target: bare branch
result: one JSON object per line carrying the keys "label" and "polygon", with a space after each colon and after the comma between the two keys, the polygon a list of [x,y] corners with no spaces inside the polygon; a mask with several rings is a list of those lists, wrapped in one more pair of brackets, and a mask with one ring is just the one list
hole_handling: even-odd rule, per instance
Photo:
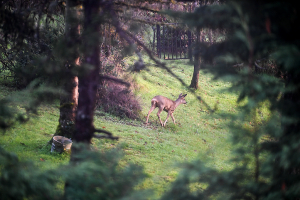
{"label": "bare branch", "polygon": [[100,139],[104,138],[109,139],[117,140],[120,138],[118,137],[114,137],[112,133],[108,131],[106,131],[102,129],[94,129],[94,134],[95,132],[99,133],[103,133],[107,135],[99,135],[93,134],[93,137]]}
{"label": "bare branch", "polygon": [[243,67],[244,63],[240,63],[240,64],[233,65],[233,67]]}
{"label": "bare branch", "polygon": [[[255,67],[262,69],[267,69],[262,67],[261,67],[256,63],[259,62],[260,62],[260,60],[256,60],[254,63]],[[239,63],[241,64],[236,64],[232,66],[234,67],[243,67],[244,65],[244,63]]]}
{"label": "bare branch", "polygon": [[107,139],[118,140],[119,138],[118,137],[114,137],[103,135],[98,135],[94,134],[93,137],[99,139]]}
{"label": "bare branch", "polygon": [[94,132],[103,133],[108,134],[106,135],[112,136],[112,133],[108,131],[106,131],[102,129],[94,129]]}
{"label": "bare branch", "polygon": [[157,10],[142,6],[130,4],[123,2],[119,2],[114,4],[117,6],[124,6],[129,8],[133,8],[141,10],[148,11],[155,13],[161,12],[159,11],[161,10]]}
{"label": "bare branch", "polygon": [[105,75],[100,75],[100,79],[104,80],[108,80],[113,81],[117,83],[122,84],[128,87],[130,87],[130,83],[129,83],[117,78]]}
{"label": "bare branch", "polygon": [[134,18],[130,18],[125,16],[121,18],[128,20],[129,21],[131,21],[141,23],[143,24],[156,25],[164,26],[174,28],[178,27],[180,25],[184,26],[186,24],[182,23],[173,23],[159,22],[146,20]]}
{"label": "bare branch", "polygon": [[255,67],[262,69],[266,69],[267,68],[260,67],[255,61],[254,63]]}

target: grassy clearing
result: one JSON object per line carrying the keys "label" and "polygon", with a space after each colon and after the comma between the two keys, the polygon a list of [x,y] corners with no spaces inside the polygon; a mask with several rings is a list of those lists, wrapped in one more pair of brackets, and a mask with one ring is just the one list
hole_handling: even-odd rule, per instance
{"label": "grassy clearing", "polygon": [[[177,80],[162,69],[151,66],[148,71],[132,74],[138,88],[136,92],[142,104],[142,121],[135,121],[117,118],[107,114],[96,115],[95,120],[96,127],[103,128],[120,137],[120,141],[98,140],[93,140],[93,147],[100,150],[114,148],[118,146],[124,149],[125,155],[122,161],[121,165],[131,162],[143,165],[149,177],[138,188],[153,188],[157,197],[167,189],[170,182],[174,181],[179,171],[178,163],[198,158],[207,159],[209,166],[213,166],[220,170],[229,170],[232,166],[228,161],[232,147],[228,139],[230,132],[228,125],[230,118],[224,117],[226,113],[232,113],[237,112],[236,101],[237,95],[225,91],[231,83],[220,81],[213,81],[211,75],[200,73],[199,84],[200,88],[194,94]],[[58,102],[51,105],[42,106],[39,110],[38,116],[25,124],[19,125],[7,131],[0,139],[0,145],[9,151],[14,152],[22,159],[32,159],[43,169],[49,169],[68,162],[70,156],[66,153],[60,154],[50,153],[50,147],[47,143],[56,129],[59,115]],[[149,110],[152,96],[163,95],[175,101],[180,93],[187,93],[187,105],[179,105],[174,114],[177,123],[176,127],[170,118],[165,128],[161,128],[156,115],[157,109],[153,111],[149,119],[150,125],[144,125],[145,118]],[[167,61],[168,65],[177,76],[184,80],[185,84],[189,86],[194,68],[184,60],[178,61]],[[1,86],[0,97],[6,96],[12,91],[6,87]],[[164,111],[161,115],[163,121],[167,115]],[[209,108],[213,109],[218,108],[214,113],[209,112]],[[198,101],[196,96],[201,96],[202,101]]]}

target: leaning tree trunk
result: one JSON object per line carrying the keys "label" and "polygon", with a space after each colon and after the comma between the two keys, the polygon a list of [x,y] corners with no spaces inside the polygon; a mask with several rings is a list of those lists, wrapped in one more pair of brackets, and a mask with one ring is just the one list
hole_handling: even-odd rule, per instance
{"label": "leaning tree trunk", "polygon": [[73,69],[75,65],[79,65],[79,56],[77,46],[79,42],[80,28],[78,21],[79,17],[79,12],[75,5],[73,5],[69,0],[67,1],[66,12],[65,37],[67,48],[68,50],[72,50],[67,54],[69,55],[68,59],[65,63],[64,70],[65,68],[65,74],[64,81],[61,83],[63,91],[64,91],[60,98],[60,112],[59,123],[55,135],[64,136],[68,138],[72,138],[75,128],[75,120],[76,112],[78,101],[78,77],[72,73],[72,69]]}
{"label": "leaning tree trunk", "polygon": [[[198,89],[199,86],[198,85],[199,80],[200,64],[201,64],[200,59],[200,53],[198,47],[199,46],[198,44],[196,48],[195,48],[194,65],[194,69],[193,76],[191,81],[190,88]],[[197,37],[195,42],[199,44],[200,40],[200,34],[201,34],[199,30],[197,30],[196,37]]]}

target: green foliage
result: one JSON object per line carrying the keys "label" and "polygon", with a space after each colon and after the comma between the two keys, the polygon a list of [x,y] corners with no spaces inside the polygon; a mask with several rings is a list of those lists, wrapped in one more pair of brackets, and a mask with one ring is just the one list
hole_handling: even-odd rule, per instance
{"label": "green foliage", "polygon": [[[149,156],[157,162],[148,167],[153,171],[162,166],[157,164],[167,157],[169,161],[191,159],[196,151],[189,149],[192,145],[202,152],[207,151],[207,155],[220,161],[225,151],[229,152],[231,147],[215,140],[215,136],[221,138],[224,133],[223,124],[218,127],[216,120],[222,117],[232,117],[231,131],[233,134],[232,141],[235,148],[234,154],[230,156],[232,164],[222,171],[223,161],[215,162],[213,167],[198,160],[184,165],[185,169],[161,199],[280,199],[295,199],[299,197],[300,173],[299,148],[300,142],[299,111],[300,89],[298,64],[299,44],[298,35],[299,9],[293,1],[233,1],[202,7],[193,13],[176,15],[182,18],[190,27],[218,29],[226,32],[224,39],[212,45],[201,44],[200,53],[206,64],[206,70],[216,75],[217,78],[225,78],[232,81],[232,91],[239,92],[239,103],[240,107],[236,109],[230,104],[231,115],[226,114],[227,108],[221,102],[216,113],[212,113],[210,107],[221,99],[232,100],[222,93],[215,99],[216,94],[203,85],[201,98],[191,97],[191,105],[195,105],[198,99],[202,100],[200,107],[191,107],[195,109],[178,108],[178,127],[168,123],[169,131],[155,125],[156,117],[150,118],[152,125],[149,130],[144,127],[134,128],[115,128],[115,131],[123,132],[126,142],[123,146],[128,154],[128,159],[132,158],[137,163],[150,160],[142,157],[147,152],[151,152]],[[92,199],[97,198],[117,199],[125,197],[132,199],[131,193],[139,180],[144,177],[141,168],[130,164],[128,168],[122,168],[120,164],[127,165],[127,160],[122,160],[114,153],[103,154],[96,152],[80,150],[83,154],[73,152],[72,164],[57,169],[55,175],[53,170],[40,172],[28,164],[18,161],[17,157],[1,150],[1,198],[37,199],[42,198]],[[164,70],[155,68],[138,76],[140,83],[152,81],[141,86],[140,91],[145,102],[158,93],[171,98],[188,89],[179,82],[174,83],[172,77],[167,75]],[[280,75],[256,75],[256,61],[265,57],[274,60]],[[0,108],[4,118],[0,118],[4,128],[11,126],[10,118],[18,119],[18,115],[8,110],[15,105]],[[49,194],[55,184],[66,184],[65,193],[56,192]],[[165,180],[174,180],[176,172],[168,171],[164,177],[162,171],[159,177]],[[97,144],[100,148],[111,148],[115,143],[102,141]],[[181,66],[173,66],[175,72],[186,78],[185,71]],[[260,119],[264,105],[269,107],[269,116]],[[41,94],[43,90],[30,90],[41,100],[45,100]],[[238,72],[233,66],[240,63],[245,63],[245,68]],[[202,119],[201,129],[194,125]],[[5,99],[0,103],[9,104],[10,100]],[[35,103],[25,107],[29,110]],[[235,110],[240,110],[239,116],[235,114]],[[28,87],[37,89],[35,84]],[[197,118],[197,122],[193,122],[193,117]],[[139,199],[146,196],[134,196]],[[162,154],[154,155],[162,150]],[[207,125],[211,128],[202,128]]]}
{"label": "green foliage", "polygon": [[[299,90],[299,58],[298,53],[299,47],[298,29],[290,30],[292,26],[300,22],[299,9],[292,1],[238,1],[232,0],[222,4],[200,7],[193,13],[176,13],[171,15],[178,16],[191,27],[226,30],[226,39],[217,43],[210,45],[202,43],[200,53],[206,64],[205,69],[214,74],[216,78],[225,78],[233,83],[231,91],[239,91],[240,113],[234,117],[231,127],[233,131],[232,142],[235,146],[234,157],[231,161],[237,166],[233,169],[225,172],[217,172],[200,163],[200,161],[187,165],[170,190],[166,195],[165,199],[197,199],[201,198],[208,199],[213,198],[224,199],[295,199],[299,197],[299,171],[300,163],[298,158],[299,140]],[[275,67],[281,72],[278,74],[256,74],[257,61],[265,57],[275,61]],[[267,106],[270,110],[270,117],[264,122],[259,124],[262,106]],[[192,191],[190,188],[192,184],[204,185],[201,190]],[[244,67],[237,72],[233,65],[245,63]],[[176,191],[184,191],[181,197]],[[195,174],[191,181],[189,174]],[[292,13],[287,13],[292,10],[296,11]]]}
{"label": "green foliage", "polygon": [[[189,89],[183,86],[173,77],[160,68],[151,67],[148,71],[132,74],[135,78],[136,95],[140,98],[142,109],[141,113],[142,121],[119,117],[118,118],[106,113],[96,112],[95,121],[95,126],[111,132],[120,137],[118,141],[103,140],[93,139],[91,147],[100,151],[106,151],[121,145],[125,154],[119,162],[120,167],[127,166],[129,162],[142,166],[148,176],[134,188],[138,190],[143,189],[152,189],[153,199],[158,199],[176,178],[180,169],[175,163],[191,161],[206,153],[211,160],[208,165],[214,166],[219,170],[227,170],[233,168],[232,164],[227,162],[232,148],[227,140],[230,133],[228,128],[229,116],[223,117],[228,113],[237,113],[236,102],[237,96],[226,91],[232,84],[222,81],[213,81],[211,75],[200,72],[199,82],[201,87],[196,94],[202,96],[203,102],[199,104],[196,96],[189,93],[187,97],[188,104],[177,108],[174,115],[178,125],[174,125],[170,118],[165,128],[161,127],[156,116],[157,108],[150,116],[150,125],[146,126],[144,122],[150,107],[150,101],[153,96],[161,94],[175,100],[181,92],[185,92]],[[52,104],[40,106],[34,118],[23,124],[17,124],[8,130],[0,139],[0,144],[7,151],[16,153],[21,160],[30,159],[42,170],[56,169],[59,165],[68,163],[70,155],[65,153],[61,154],[50,153],[50,146],[46,144],[51,138],[57,127],[59,114],[59,101]],[[181,61],[167,61],[168,65],[173,72],[189,84],[193,68],[186,59]],[[210,113],[204,102],[212,107],[218,102],[218,111]],[[0,96],[6,95],[7,88],[2,86]],[[61,192],[64,188],[64,183],[60,182],[58,188]],[[161,115],[164,120],[167,116],[164,111]],[[20,96],[14,96],[16,100],[23,100]],[[18,109],[23,110],[22,104]],[[149,62],[146,57],[144,61]],[[131,64],[127,59],[126,63]],[[266,115],[263,109],[262,114]]]}
{"label": "green foliage", "polygon": [[66,199],[136,199],[140,199],[141,197],[133,193],[133,189],[145,176],[142,167],[132,164],[126,166],[121,168],[119,165],[120,158],[120,150],[116,149],[101,154],[97,152],[85,151],[87,150],[82,151],[83,146],[78,146],[80,147],[72,148],[83,152],[77,153],[72,158],[77,162],[75,169],[70,173],[69,166],[65,172],[67,176],[65,193]]}
{"label": "green foliage", "polygon": [[0,32],[1,36],[0,43],[0,64],[0,74],[11,79],[16,88],[24,88],[32,81],[37,78],[45,80],[49,80],[50,77],[45,74],[47,66],[45,64],[54,61],[53,51],[53,46],[58,37],[62,35],[64,31],[64,21],[62,15],[63,7],[62,2],[50,1],[45,2],[43,5],[34,0],[20,3],[15,0],[12,0],[1,3],[0,7],[1,12],[0,19]]}
{"label": "green foliage", "polygon": [[[54,63],[58,58],[58,57],[55,58],[52,51],[54,49],[54,45],[57,41],[63,34],[61,27],[56,25],[54,22],[50,24],[46,24],[40,28],[39,33],[39,38],[28,38],[25,43],[21,47],[15,48],[11,48],[11,45],[2,44],[1,48],[3,52],[0,60],[2,65],[0,69],[0,72],[8,73],[9,77],[13,79],[15,87],[20,88],[24,88],[29,85],[30,82],[38,78],[41,80],[45,81],[50,79],[49,73],[47,67],[48,64],[45,65],[45,61],[46,62]],[[56,80],[51,80],[53,83]],[[45,24],[45,21],[41,22]],[[3,74],[4,76],[7,74]]]}
{"label": "green foliage", "polygon": [[12,199],[22,199],[26,198],[35,199],[57,199],[58,192],[55,188],[55,184],[58,182],[59,174],[52,170],[46,172],[42,172],[35,166],[31,162],[23,161],[19,161],[18,157],[15,154],[6,152],[3,148],[0,148],[0,165],[1,173],[0,186],[0,195],[1,199],[5,200]]}
{"label": "green foliage", "polygon": [[1,99],[0,100],[1,104],[0,105],[0,128],[5,131],[8,127],[9,128],[17,122],[27,122],[30,117],[32,113],[36,113],[39,105],[46,102],[51,102],[59,96],[62,93],[52,87],[46,86],[42,84],[37,80],[31,82],[26,89],[19,92],[16,92]]}
{"label": "green foliage", "polygon": [[[0,192],[0,196],[2,200],[11,199],[22,199],[26,198],[31,199],[104,199],[141,199],[141,195],[145,196],[146,193],[137,192],[133,192],[133,188],[145,177],[142,167],[133,164],[123,167],[118,166],[121,157],[120,150],[113,150],[103,153],[88,150],[83,145],[76,148],[81,150],[73,158],[80,161],[77,165],[70,164],[53,169],[43,171],[39,170],[37,166],[28,161],[19,161],[18,157],[14,154],[8,153],[1,148],[0,151]],[[56,187],[66,181],[66,185],[65,194]]]}
{"label": "green foliage", "polygon": [[[1,45],[3,45],[2,41],[7,41],[8,39],[12,40],[14,45],[19,45],[23,43],[23,39],[27,38],[28,37],[34,33],[34,28],[33,26],[34,22],[33,18],[31,18],[29,14],[25,12],[21,14],[20,10],[16,10],[14,7],[14,3],[12,2],[5,2],[0,5],[0,19],[1,23],[0,34],[2,35],[1,40]],[[21,32],[24,34],[19,34],[19,32]]]}
{"label": "green foliage", "polygon": [[[188,104],[179,106],[174,114],[177,124],[175,126],[170,118],[164,129],[160,125],[156,114],[158,110],[154,110],[149,119],[150,125],[144,125],[146,117],[151,105],[151,99],[157,95],[163,95],[173,100],[175,100],[181,92],[186,94],[188,87],[182,86],[180,82],[171,75],[167,74],[165,70],[158,67],[149,67],[147,71],[143,70],[139,73],[133,73],[137,86],[136,94],[141,100],[143,121],[132,121],[121,118],[115,118],[106,114],[97,117],[95,124],[99,127],[103,127],[117,134],[120,138],[120,142],[100,141],[96,140],[94,145],[101,149],[110,149],[120,143],[124,143],[126,155],[124,160],[144,165],[146,172],[153,178],[149,178],[137,188],[153,188],[155,192],[155,199],[159,198],[176,178],[180,168],[175,164],[179,162],[191,161],[198,158],[199,155],[207,154],[212,160],[208,165],[215,166],[219,170],[227,170],[233,166],[225,161],[230,158],[231,145],[227,140],[230,133],[228,129],[228,123],[230,120],[229,112],[233,114],[237,111],[236,104],[237,95],[225,91],[230,87],[230,83],[222,81],[212,81],[212,75],[200,73],[199,83],[201,87],[196,93],[196,96],[189,92],[186,98]],[[194,68],[188,63],[188,60],[178,60],[176,61],[167,61],[167,66],[188,85]],[[218,111],[211,113],[210,108],[214,106],[218,102]],[[166,119],[167,113],[162,111],[161,115],[162,119]],[[199,103],[197,96],[201,96],[202,102]],[[146,63],[151,62],[144,58]],[[125,62],[130,64],[130,61]]]}
{"label": "green foliage", "polygon": [[[27,1],[20,4],[13,0],[5,2],[0,5],[1,13],[1,23],[0,30],[2,37],[0,40],[0,75],[6,79],[6,83],[18,89],[25,89],[18,93],[14,92],[13,94],[1,99],[0,112],[0,127],[4,130],[10,127],[17,122],[23,122],[28,121],[31,113],[36,113],[37,107],[43,102],[47,102],[51,101],[61,94],[56,88],[49,87],[46,82],[56,85],[59,79],[57,71],[61,72],[60,67],[57,67],[59,58],[54,56],[54,45],[64,32],[64,22],[63,17],[59,15],[61,11],[60,3],[48,1],[43,5],[34,3],[36,1]],[[26,109],[19,109],[19,105]],[[56,71],[56,77],[52,76]]]}

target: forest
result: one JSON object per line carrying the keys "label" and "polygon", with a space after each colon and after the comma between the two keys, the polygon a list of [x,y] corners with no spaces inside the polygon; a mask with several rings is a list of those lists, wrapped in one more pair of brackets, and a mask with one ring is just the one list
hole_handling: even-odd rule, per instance
{"label": "forest", "polygon": [[23,200],[45,199],[56,200],[90,199],[129,200],[139,199],[178,200],[209,199],[300,200],[300,71],[297,67],[300,62],[300,5],[293,0],[143,0],[5,0],[0,3],[0,200],[18,199]]}

